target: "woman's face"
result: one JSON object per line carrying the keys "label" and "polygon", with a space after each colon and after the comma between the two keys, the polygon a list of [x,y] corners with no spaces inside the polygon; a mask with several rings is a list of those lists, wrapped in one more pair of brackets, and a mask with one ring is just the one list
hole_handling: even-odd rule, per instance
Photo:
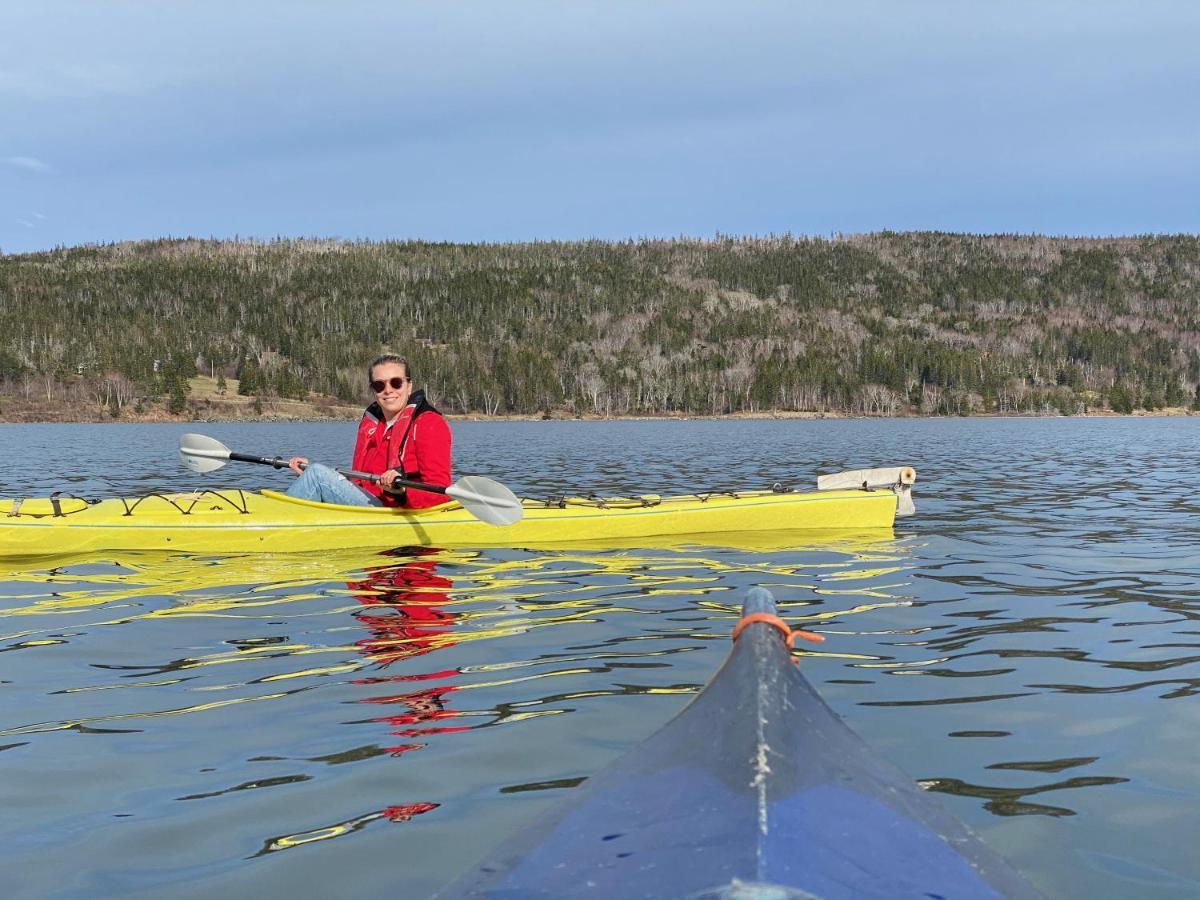
{"label": "woman's face", "polygon": [[371,388],[384,413],[385,419],[390,421],[407,405],[412,389],[412,385],[407,376],[403,365],[396,363],[383,363],[373,368],[371,374]]}

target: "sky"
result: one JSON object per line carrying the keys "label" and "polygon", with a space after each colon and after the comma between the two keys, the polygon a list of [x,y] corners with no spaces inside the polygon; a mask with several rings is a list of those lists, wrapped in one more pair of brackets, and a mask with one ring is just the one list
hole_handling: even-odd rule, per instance
{"label": "sky", "polygon": [[1085,0],[790,0],[783,2],[588,0],[379,0],[202,0],[0,0],[0,253],[163,237],[413,239],[477,242],[770,234],[833,235],[892,229],[1091,236],[1200,232],[1200,2]]}

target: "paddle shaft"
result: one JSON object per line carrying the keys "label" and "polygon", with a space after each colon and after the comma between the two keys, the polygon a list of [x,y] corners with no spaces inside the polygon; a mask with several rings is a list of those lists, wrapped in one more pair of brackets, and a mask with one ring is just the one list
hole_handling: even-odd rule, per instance
{"label": "paddle shaft", "polygon": [[[290,463],[280,457],[270,458],[230,451],[229,460],[239,461],[272,466],[277,469],[288,468]],[[447,487],[432,485],[400,478],[396,478],[392,483],[393,492],[395,487],[410,488],[435,493],[446,494]],[[372,483],[380,483],[380,476],[349,469],[335,469],[341,474],[349,478]]]}
{"label": "paddle shaft", "polygon": [[[447,494],[448,486],[439,486],[408,480],[399,477],[393,480],[390,489],[384,485],[385,490],[395,493],[395,488],[408,488],[435,493]],[[380,483],[380,476],[348,469],[335,469],[341,474],[346,477],[358,480],[368,481],[374,483]]]}
{"label": "paddle shaft", "polygon": [[288,461],[278,457],[271,458],[263,457],[231,451],[227,454],[230,460],[254,463],[258,464],[269,465],[277,469],[283,468],[287,468],[289,465]]}

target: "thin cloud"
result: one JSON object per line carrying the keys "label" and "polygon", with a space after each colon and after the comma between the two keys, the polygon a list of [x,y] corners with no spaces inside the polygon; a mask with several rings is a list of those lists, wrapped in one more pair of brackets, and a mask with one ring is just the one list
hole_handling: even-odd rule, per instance
{"label": "thin cloud", "polygon": [[35,157],[16,156],[0,159],[0,161],[10,166],[30,171],[45,172],[52,171],[49,164]]}
{"label": "thin cloud", "polygon": [[[85,60],[77,64],[65,65],[44,63],[42,54],[29,58],[22,67],[8,60],[8,67],[0,67],[0,100],[43,101],[56,101],[93,98],[107,96],[135,96],[144,94],[155,85],[167,85],[177,82],[178,78],[170,74],[172,70],[163,67],[139,66]],[[81,59],[87,55],[81,52]]]}
{"label": "thin cloud", "polygon": [[16,221],[21,225],[31,229],[35,227],[34,223],[24,219],[17,219]]}

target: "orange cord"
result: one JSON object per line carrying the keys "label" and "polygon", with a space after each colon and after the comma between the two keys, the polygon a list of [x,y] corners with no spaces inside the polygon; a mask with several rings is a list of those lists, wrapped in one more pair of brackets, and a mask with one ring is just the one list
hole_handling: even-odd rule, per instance
{"label": "orange cord", "polygon": [[771,625],[782,633],[789,649],[794,647],[794,641],[797,636],[807,641],[817,643],[825,641],[824,636],[811,632],[799,629],[794,630],[785,622],[777,616],[765,613],[753,613],[740,619],[732,633],[732,640],[736,641],[744,628],[750,624],[759,622]]}

